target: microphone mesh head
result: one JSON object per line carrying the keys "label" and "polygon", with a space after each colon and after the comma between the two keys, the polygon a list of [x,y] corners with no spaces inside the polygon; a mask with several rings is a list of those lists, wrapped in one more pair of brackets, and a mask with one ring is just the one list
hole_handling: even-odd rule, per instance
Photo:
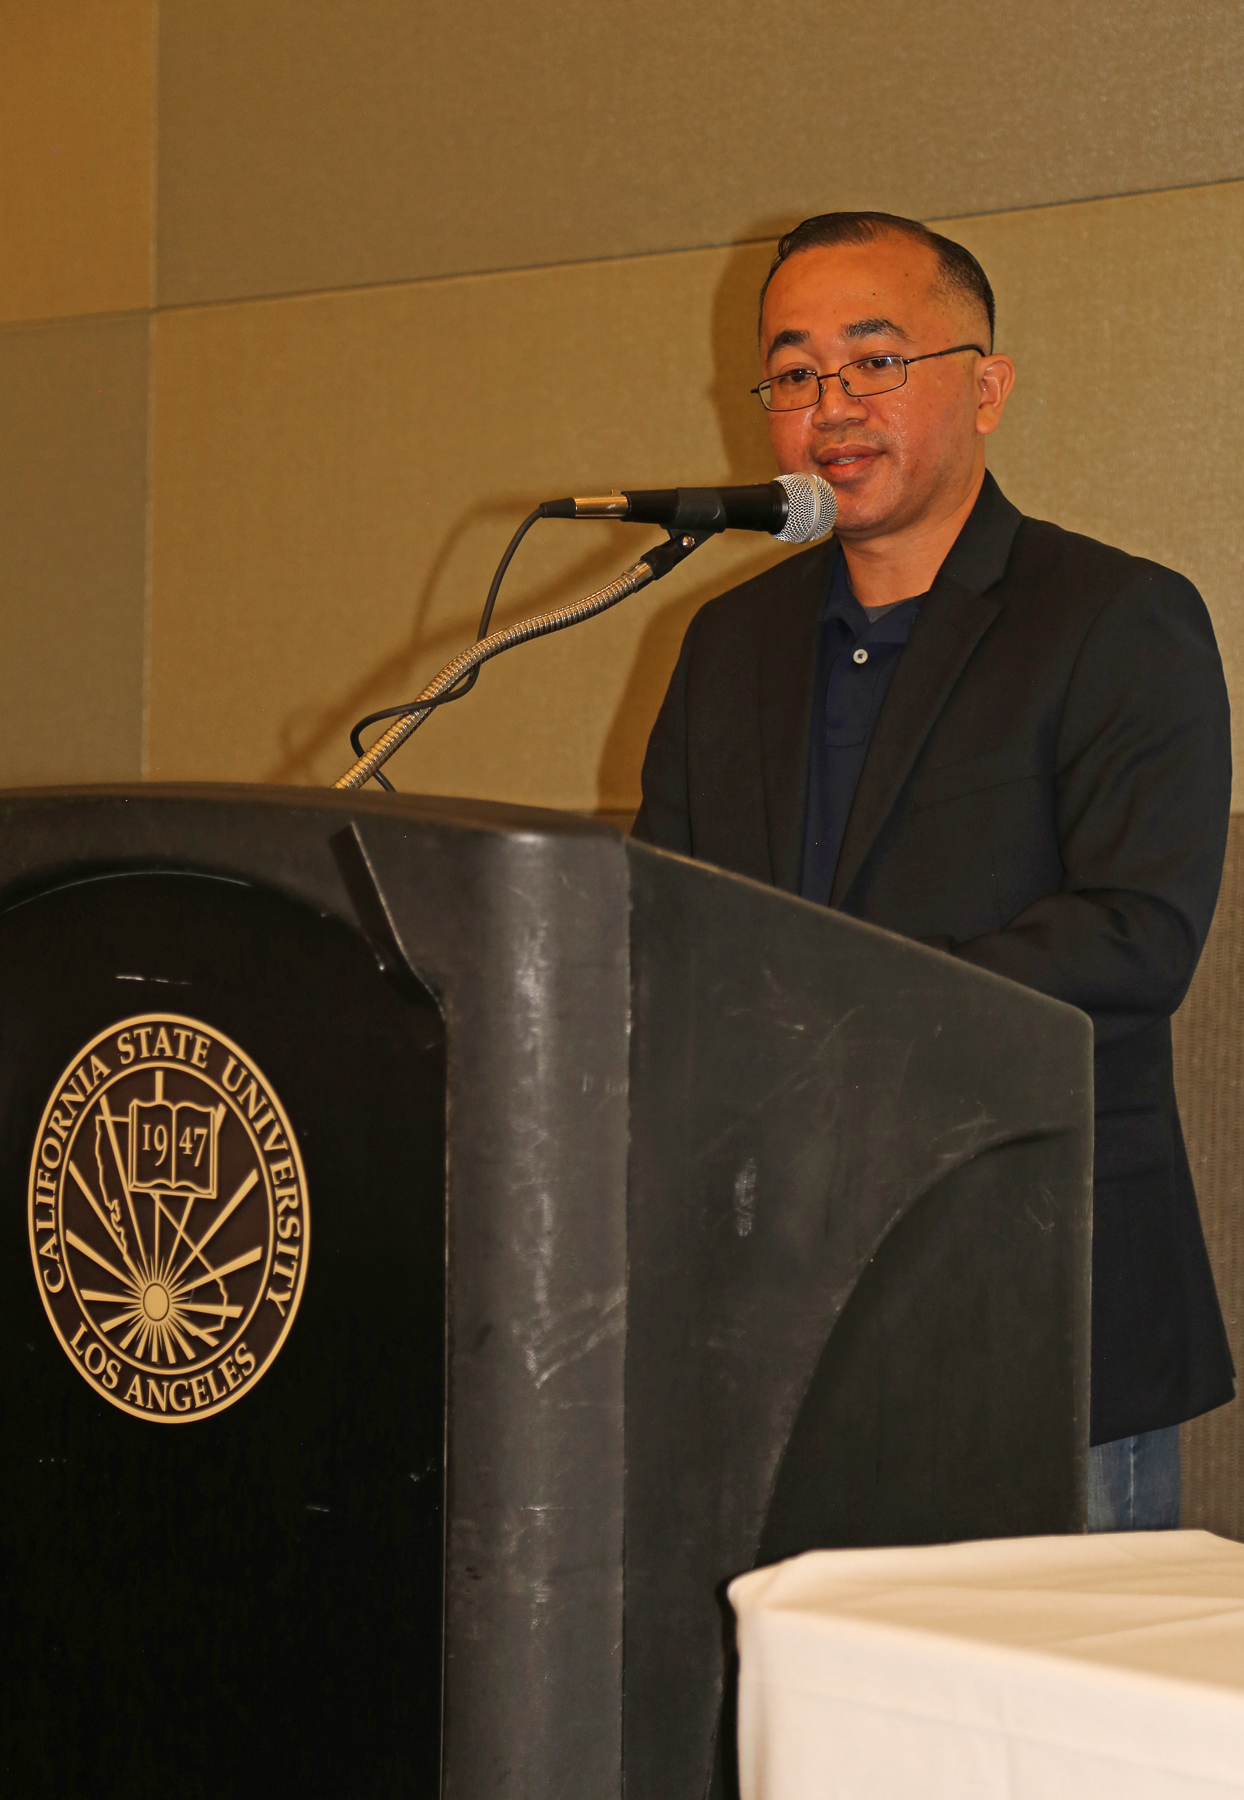
{"label": "microphone mesh head", "polygon": [[783,475],[777,478],[786,493],[788,509],[786,525],[774,535],[778,541],[794,543],[810,543],[829,535],[835,523],[837,510],[836,496],[830,484],[818,476],[800,472]]}

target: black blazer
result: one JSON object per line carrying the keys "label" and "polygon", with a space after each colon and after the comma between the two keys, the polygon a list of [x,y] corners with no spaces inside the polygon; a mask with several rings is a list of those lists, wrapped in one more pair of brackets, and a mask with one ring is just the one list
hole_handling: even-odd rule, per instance
{"label": "black blazer", "polygon": [[[1203,1239],[1174,1096],[1170,1018],[1187,990],[1210,923],[1222,871],[1230,800],[1229,707],[1212,625],[1196,589],[1174,572],[1017,512],[988,475],[977,503],[920,610],[874,730],[846,832],[830,905],[1083,1008],[1094,1022],[1096,1114],[1092,1430],[1094,1443],[1181,1422],[1233,1397],[1233,1369]],[[693,620],[647,750],[637,837],[796,893],[799,885],[817,615],[839,547],[832,542],[794,557],[705,606]]]}

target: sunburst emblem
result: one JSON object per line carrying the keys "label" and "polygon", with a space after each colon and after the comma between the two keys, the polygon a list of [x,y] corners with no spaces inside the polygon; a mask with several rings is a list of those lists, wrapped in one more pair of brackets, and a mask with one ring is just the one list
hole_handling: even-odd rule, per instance
{"label": "sunburst emblem", "polygon": [[202,1022],[170,1013],[127,1018],[95,1038],[66,1068],[43,1115],[32,1160],[29,1215],[32,1256],[44,1304],[64,1349],[87,1382],[113,1405],[150,1421],[183,1422],[208,1416],[237,1401],[264,1373],[286,1339],[302,1294],[310,1248],[306,1180],[293,1130],[269,1082],[235,1043]]}

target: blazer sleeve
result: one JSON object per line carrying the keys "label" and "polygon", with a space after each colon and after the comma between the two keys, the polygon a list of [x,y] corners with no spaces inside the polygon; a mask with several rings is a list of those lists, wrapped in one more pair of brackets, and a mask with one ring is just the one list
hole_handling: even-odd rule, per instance
{"label": "blazer sleeve", "polygon": [[1150,563],[1102,609],[1081,646],[1066,694],[1057,740],[1055,786],[1056,821],[1064,874],[1060,892],[1033,902],[1002,930],[951,946],[953,955],[1091,1012],[1100,1043],[1176,1010],[1191,980],[1214,910],[1224,860],[1231,792],[1230,712],[1224,677],[1209,614],[1195,588],[1181,577]]}
{"label": "blazer sleeve", "polygon": [[696,635],[702,614],[697,612],[684,637],[680,655],[648,743],[641,774],[642,804],[632,827],[632,836],[660,848],[689,856],[693,853],[690,811],[688,753],[688,685]]}

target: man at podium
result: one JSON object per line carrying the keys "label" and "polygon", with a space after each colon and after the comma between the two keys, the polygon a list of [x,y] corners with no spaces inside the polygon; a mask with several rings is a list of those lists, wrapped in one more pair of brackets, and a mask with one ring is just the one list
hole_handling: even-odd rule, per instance
{"label": "man at podium", "polygon": [[780,473],[808,470],[833,484],[839,505],[836,536],[712,601],[694,617],[648,747],[636,834],[933,946],[1085,1010],[1095,1026],[1095,1113],[1090,1526],[1098,1531],[1179,1524],[1179,1423],[1231,1399],[1234,1373],[1205,1247],[1175,1100],[1170,1028],[1210,926],[1225,850],[1231,776],[1228,700],[1210,618],[1195,588],[1173,571],[1019,513],[986,470],[984,452],[1015,380],[1012,360],[993,351],[994,300],[986,275],[967,250],[912,220],[859,211],[807,219],[780,241],[761,302],[759,396]]}

